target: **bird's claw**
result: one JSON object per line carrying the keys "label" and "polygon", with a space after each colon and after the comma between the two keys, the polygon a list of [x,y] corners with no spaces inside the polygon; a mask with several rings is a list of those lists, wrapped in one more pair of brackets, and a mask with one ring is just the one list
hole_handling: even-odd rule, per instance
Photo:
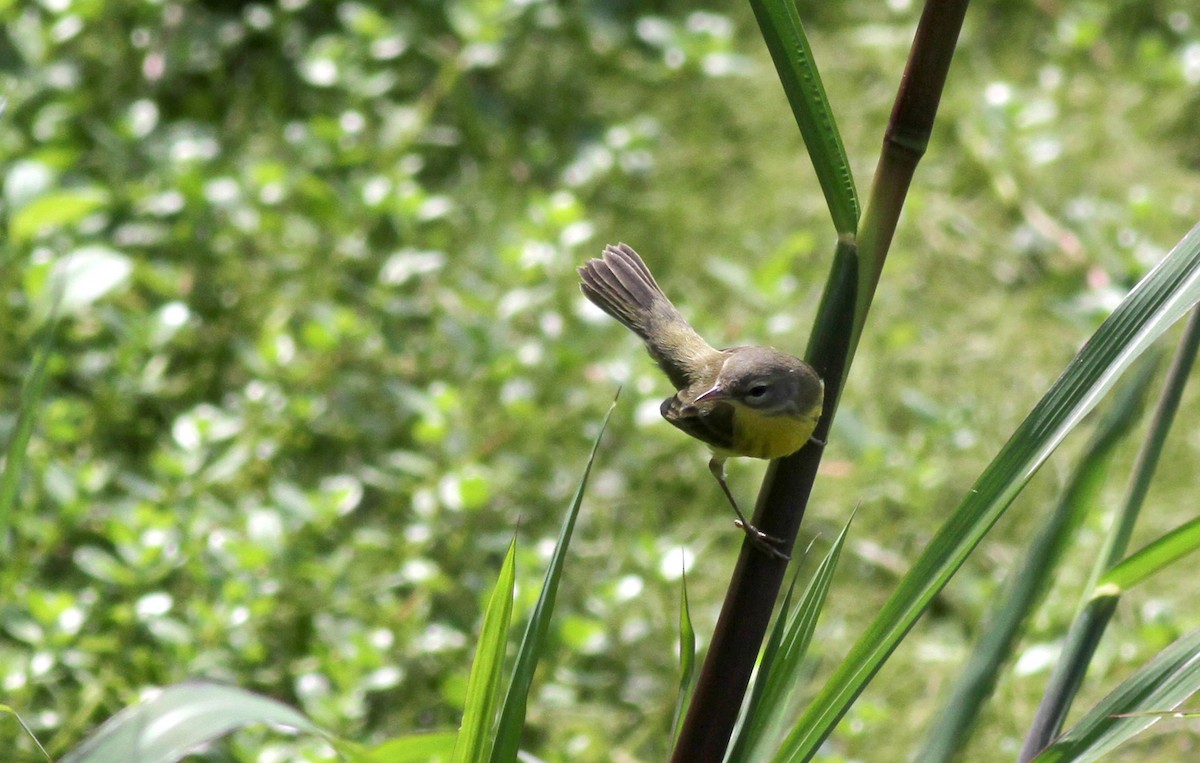
{"label": "bird's claw", "polygon": [[786,553],[780,548],[786,542],[781,538],[770,535],[737,518],[733,523],[742,530],[755,546],[769,555],[784,561],[790,561],[790,555]]}

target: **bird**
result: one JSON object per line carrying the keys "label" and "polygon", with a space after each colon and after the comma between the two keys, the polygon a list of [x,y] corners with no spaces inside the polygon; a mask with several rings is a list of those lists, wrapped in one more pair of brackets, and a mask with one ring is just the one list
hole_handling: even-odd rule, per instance
{"label": "bird", "polygon": [[737,516],[736,523],[757,547],[778,558],[787,560],[782,540],[756,529],[744,516],[725,479],[725,461],[732,456],[775,460],[796,452],[812,439],[824,402],[824,383],[814,368],[799,358],[767,346],[740,346],[716,350],[697,333],[661,289],[642,259],[628,244],[607,245],[600,258],[590,259],[578,268],[581,291],[587,299],[638,336],[677,391],[661,403],[660,412],[666,421],[710,447],[709,467]]}

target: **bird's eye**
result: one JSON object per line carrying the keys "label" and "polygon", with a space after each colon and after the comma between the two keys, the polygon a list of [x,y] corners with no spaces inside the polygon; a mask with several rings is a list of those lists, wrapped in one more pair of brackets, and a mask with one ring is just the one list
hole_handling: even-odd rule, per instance
{"label": "bird's eye", "polygon": [[752,387],[748,390],[748,397],[755,399],[763,398],[767,394],[768,388],[766,385],[759,384]]}

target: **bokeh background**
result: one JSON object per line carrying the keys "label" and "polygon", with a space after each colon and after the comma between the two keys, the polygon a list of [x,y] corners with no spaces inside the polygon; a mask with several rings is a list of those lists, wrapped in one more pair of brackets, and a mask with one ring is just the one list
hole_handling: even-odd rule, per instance
{"label": "bokeh background", "polygon": [[[710,633],[741,540],[698,446],[658,419],[657,404],[670,390],[634,339],[580,297],[573,268],[612,241],[634,245],[700,332],[718,346],[755,342],[801,352],[829,266],[834,234],[802,145],[749,9],[744,3],[459,0],[231,2],[0,0],[1,171],[0,430],[7,441],[51,302],[55,274],[71,278],[1,573],[0,693],[57,756],[147,688],[205,675],[292,702],[332,732],[364,742],[456,724],[481,611],[510,538],[519,538],[519,615],[528,608],[600,420],[619,383],[625,390],[598,459],[532,702],[526,747],[547,761],[663,760],[675,694],[681,570],[701,641]],[[853,534],[817,636],[814,681],[835,664],[941,521],[1110,308],[1200,218],[1200,17],[1184,2],[977,3],[971,8],[928,154],[919,169],[832,435],[795,564],[805,573],[857,506]],[[920,737],[1038,517],[1052,504],[1085,437],[1076,435],[1044,469],[868,690],[827,746],[827,760],[900,761]],[[899,0],[799,5],[864,196],[919,8]],[[1102,511],[1087,526],[984,717],[970,760],[1012,760],[1102,537]],[[1199,619],[1193,576],[1156,579],[1125,599],[1087,685],[1093,699]],[[1134,545],[1195,515],[1200,422],[1190,390]],[[195,760],[317,760],[322,745],[251,730]],[[1162,722],[1120,760],[1181,760],[1194,747],[1189,721]],[[14,719],[0,716],[0,747],[9,761],[41,760]],[[732,463],[731,485],[750,504],[764,465]],[[1121,498],[1132,441],[1103,493],[1110,505]]]}

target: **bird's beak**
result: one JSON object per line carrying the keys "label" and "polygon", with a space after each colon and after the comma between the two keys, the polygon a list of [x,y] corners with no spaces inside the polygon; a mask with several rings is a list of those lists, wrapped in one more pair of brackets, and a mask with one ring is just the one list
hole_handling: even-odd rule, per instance
{"label": "bird's beak", "polygon": [[709,401],[727,400],[730,396],[728,392],[719,384],[715,384],[714,386],[695,398],[693,404]]}

